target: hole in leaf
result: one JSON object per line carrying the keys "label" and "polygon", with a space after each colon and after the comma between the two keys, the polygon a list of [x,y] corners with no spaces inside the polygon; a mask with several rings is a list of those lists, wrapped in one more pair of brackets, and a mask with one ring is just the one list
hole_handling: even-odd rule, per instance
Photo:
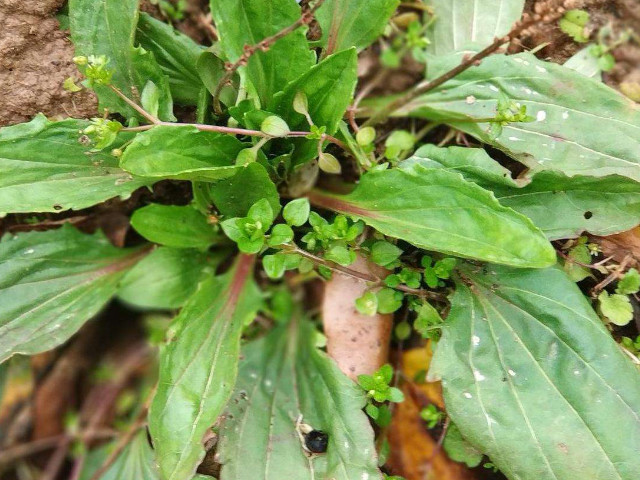
{"label": "hole in leaf", "polygon": [[322,431],[314,430],[305,435],[305,444],[308,450],[313,453],[323,453],[327,451],[328,443],[328,435]]}
{"label": "hole in leaf", "polygon": [[584,214],[584,218],[587,219],[588,219],[592,218],[593,214],[591,211],[586,211]]}

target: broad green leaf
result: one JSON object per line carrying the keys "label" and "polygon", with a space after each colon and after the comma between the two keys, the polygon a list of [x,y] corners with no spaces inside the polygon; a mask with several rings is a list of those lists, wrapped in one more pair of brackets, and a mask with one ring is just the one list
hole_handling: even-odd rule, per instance
{"label": "broad green leaf", "polygon": [[375,41],[382,33],[389,20],[399,4],[399,0],[328,0],[317,10],[316,17],[322,31],[322,37],[319,43],[329,54],[354,47],[360,51]]}
{"label": "broad green leaf", "polygon": [[235,159],[239,151],[243,149],[243,144],[233,136],[214,132],[199,131],[195,126],[158,126],[139,134],[121,156],[121,167],[132,174],[156,178],[167,178],[200,181],[210,181],[233,176],[239,168],[235,164]]}
{"label": "broad green leaf", "polygon": [[421,248],[464,257],[523,267],[542,267],[552,265],[556,260],[555,252],[542,233],[524,216],[499,204],[491,193],[472,183],[465,180],[457,173],[414,165],[411,169],[395,169],[367,173],[353,192],[347,195],[337,195],[313,190],[309,195],[312,204],[340,212],[363,221],[385,235],[404,240]]}
{"label": "broad green leaf", "polygon": [[431,145],[424,145],[405,164],[416,162],[425,167],[442,168],[459,172],[467,179],[493,192],[502,205],[509,207],[530,218],[551,240],[577,237],[584,231],[603,236],[631,229],[640,223],[640,183],[627,178],[615,175],[599,178],[579,175],[568,177],[559,172],[548,171],[535,174],[530,180],[518,181],[512,179],[509,171],[498,164],[484,150],[457,147],[441,148]]}
{"label": "broad green leaf", "polygon": [[135,211],[131,218],[131,224],[138,233],[151,242],[177,248],[193,248],[206,249],[220,237],[208,221],[207,217],[191,206],[182,206],[151,204]]}
{"label": "broad green leaf", "polygon": [[526,480],[573,480],[577,479],[624,480],[636,478],[640,467],[640,373],[622,352],[580,291],[561,269],[527,270],[488,266],[484,267],[467,265],[462,267],[451,303],[452,307],[436,350],[430,373],[432,379],[441,378],[447,412],[468,441],[490,456],[491,460],[508,478]]}
{"label": "broad green leaf", "polygon": [[[292,0],[210,0],[211,11],[220,36],[222,50],[231,62],[237,61],[244,52],[245,45],[254,45],[286,28],[298,20],[301,14],[300,7]],[[273,103],[273,94],[284,89],[287,84],[308,71],[315,64],[314,55],[309,49],[304,29],[299,28],[278,41],[266,51],[259,50],[251,56],[246,67],[246,77],[254,86],[263,107],[270,108]]]}
{"label": "broad green leaf", "polygon": [[506,188],[496,189],[495,193],[500,203],[517,211],[532,219],[534,223],[545,232],[549,239],[570,238],[579,236],[581,232],[586,231],[598,235],[608,235],[633,228],[640,223],[640,183],[616,175],[599,178],[581,176],[567,177],[560,173],[552,172],[542,172],[533,177],[532,183],[518,190]]}
{"label": "broad green leaf", "polygon": [[479,50],[492,43],[495,38],[507,34],[515,23],[521,18],[526,0],[427,0],[427,4],[431,5],[434,11],[435,19],[428,51],[436,55],[442,55],[462,51],[466,49]]}
{"label": "broad green leaf", "polygon": [[[89,125],[87,121],[69,119],[53,123],[40,114],[30,122],[0,129],[0,212],[9,213],[40,212],[57,212],[65,210],[85,208],[117,196],[126,197],[140,186],[149,185],[154,181],[132,176],[118,167],[118,160],[106,152],[93,152],[89,146],[83,146],[80,131]],[[122,135],[113,147],[118,147],[130,137]]]}
{"label": "broad green leaf", "polygon": [[[327,355],[315,347],[316,331],[310,321],[293,319],[290,324],[277,327],[265,337],[247,345],[244,349],[236,388],[221,430],[218,452],[222,466],[221,480],[280,480],[286,478],[301,480],[326,479],[342,480],[363,479],[380,479],[381,475],[377,468],[373,431],[362,409],[366,402],[363,391],[344,375]],[[306,455],[296,428],[299,417],[303,423],[329,434],[327,453],[310,458]]]}
{"label": "broad green leaf", "polygon": [[112,246],[102,234],[84,235],[68,225],[60,229],[43,232],[31,232],[14,236],[5,235],[0,243],[0,363],[15,354],[35,354],[51,349],[63,343],[103,307],[115,293],[119,282],[126,271],[148,253],[148,249],[120,249]]}
{"label": "broad green leaf", "polygon": [[[160,101],[159,116],[161,120],[174,121],[172,99],[167,78],[151,53],[140,47],[134,47],[134,40],[139,13],[138,8],[138,0],[69,0],[69,10],[71,37],[75,47],[76,55],[104,55],[109,58],[108,69],[113,71],[112,84],[133,101],[140,103],[140,96],[147,82],[152,81],[160,91]],[[108,86],[98,85],[95,88],[102,109],[120,113],[126,117],[135,117],[142,120],[140,115],[113,92]]]}
{"label": "broad green leaf", "polygon": [[[114,462],[100,478],[100,480],[159,480],[160,478],[157,467],[154,460],[154,453],[147,439],[146,431],[140,431],[118,456]],[[85,465],[80,475],[79,480],[90,480],[94,474],[102,465],[107,459],[112,448],[115,448],[115,442],[106,445],[89,452],[86,458]]]}
{"label": "broad green leaf", "polygon": [[178,103],[189,105],[196,105],[200,91],[204,86],[196,67],[196,63],[204,48],[197,44],[189,37],[179,32],[169,25],[156,19],[145,13],[141,12],[136,31],[136,39],[144,49],[153,53],[157,62],[165,75],[167,76],[172,97]]}
{"label": "broad green leaf", "polygon": [[[304,116],[293,109],[293,103],[296,96],[299,92],[303,92],[307,97],[309,105],[309,114],[315,125],[326,128],[326,133],[331,134],[335,133],[344,113],[351,102],[357,80],[357,55],[355,49],[350,49],[328,57],[292,82],[279,94],[274,98],[275,112],[282,116],[292,130],[308,131],[309,125]],[[301,138],[293,140],[296,147],[292,160],[294,164],[300,164],[317,155],[317,140],[309,140]]]}
{"label": "broad green leaf", "polygon": [[184,303],[195,290],[204,269],[207,265],[207,255],[200,251],[191,249],[160,247],[155,250],[131,269],[122,279],[118,293],[118,297],[127,303],[141,308],[158,309],[172,309],[181,307]]}
{"label": "broad green leaf", "polygon": [[162,477],[166,480],[184,480],[192,477],[205,452],[202,443],[205,433],[213,425],[232,394],[236,379],[240,349],[240,339],[243,326],[252,319],[260,305],[260,295],[252,279],[254,257],[241,254],[231,270],[219,277],[210,276],[200,283],[197,290],[171,325],[167,343],[161,348],[158,387],[149,412],[149,427]]}
{"label": "broad green leaf", "polygon": [[[510,55],[494,55],[487,58],[478,66],[467,70],[442,86],[412,102],[397,114],[415,116],[444,122],[502,150],[530,168],[532,173],[543,170],[559,170],[570,176],[576,175],[603,176],[618,174],[640,181],[640,106],[602,83],[562,66],[542,61],[529,54]],[[527,108],[527,114],[537,119],[532,122],[506,124],[497,138],[490,136],[488,123],[477,123],[471,120],[495,117],[497,101],[502,92],[512,100]],[[429,71],[434,73],[446,71],[460,62],[458,54],[431,63]]]}
{"label": "broad green leaf", "polygon": [[211,186],[210,195],[219,211],[224,215],[230,217],[245,217],[253,204],[264,198],[268,200],[274,212],[279,212],[280,208],[279,194],[275,185],[262,165],[257,163],[251,163],[245,167],[240,168],[234,176],[217,182]]}

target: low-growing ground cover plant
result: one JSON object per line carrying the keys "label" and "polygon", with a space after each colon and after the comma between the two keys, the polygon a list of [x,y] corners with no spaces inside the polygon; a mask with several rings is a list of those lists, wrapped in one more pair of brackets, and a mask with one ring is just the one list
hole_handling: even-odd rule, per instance
{"label": "low-growing ground cover plant", "polygon": [[[569,1],[545,2],[523,15],[524,0],[429,1],[404,4],[393,0],[210,0],[211,27],[219,39],[205,48],[161,20],[139,11],[138,0],[71,0],[62,16],[69,27],[79,74],[64,83],[67,90],[92,89],[103,115],[90,119],[49,119],[44,116],[0,130],[0,211],[20,227],[0,240],[0,380],[19,367],[21,359],[62,348],[113,299],[145,316],[147,332],[143,356],[157,366],[125,394],[101,403],[91,412],[69,412],[63,441],[38,477],[85,479],[353,479],[395,478],[389,431],[399,409],[426,384],[441,384],[444,404],[430,400],[418,408],[415,422],[439,438],[434,454],[516,480],[635,480],[640,474],[640,376],[634,310],[640,279],[632,258],[604,258],[594,237],[624,232],[640,224],[640,106],[603,83],[600,73],[611,68],[611,49],[633,37],[588,31],[589,15]],[[568,66],[539,59],[533,52],[507,53],[519,36],[539,23],[555,23],[578,43],[594,39]],[[89,212],[112,199],[131,197],[127,213],[132,231],[117,242],[98,230],[74,227],[75,211]],[[412,377],[389,351],[389,341],[434,352]],[[399,93],[383,86],[406,61],[422,67],[415,84]],[[359,83],[358,65],[365,57],[379,65],[372,79]],[[169,19],[183,18],[184,2],[159,5]],[[98,431],[104,414],[114,408],[116,434]],[[3,456],[10,475],[22,476],[14,449]],[[326,282],[325,298],[319,302],[316,288]],[[135,370],[141,359],[134,355],[128,368]],[[96,375],[121,378],[103,368]],[[162,187],[181,193],[162,196]]]}

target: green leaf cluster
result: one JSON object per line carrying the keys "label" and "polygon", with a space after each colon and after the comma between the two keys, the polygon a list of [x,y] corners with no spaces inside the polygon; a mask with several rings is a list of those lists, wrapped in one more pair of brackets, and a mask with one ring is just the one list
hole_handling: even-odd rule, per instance
{"label": "green leaf cluster", "polygon": [[226,235],[232,240],[237,243],[240,250],[245,253],[258,253],[267,242],[270,246],[276,246],[290,241],[293,237],[293,232],[289,226],[282,224],[276,225],[267,241],[266,234],[272,225],[275,217],[273,210],[267,199],[262,199],[251,206],[247,213],[247,217],[237,217],[228,219],[221,223],[222,228]]}
{"label": "green leaf cluster", "polygon": [[438,409],[435,405],[431,404],[424,408],[420,412],[420,416],[426,423],[429,428],[434,428],[445,416],[443,412]]}
{"label": "green leaf cluster", "polygon": [[[428,379],[441,381],[450,426],[443,445],[450,458],[473,467],[483,464],[520,480],[633,479],[640,470],[640,378],[632,361],[640,349],[639,342],[625,336],[619,346],[609,332],[632,322],[640,274],[632,267],[599,293],[594,307],[575,283],[615,271],[611,264],[591,261],[600,252],[585,233],[603,237],[640,225],[640,109],[596,78],[612,66],[614,44],[603,37],[562,67],[530,54],[492,55],[422,94],[364,100],[355,97],[362,49],[381,41],[381,64],[397,69],[408,55],[426,65],[423,87],[506,33],[521,16],[525,0],[431,1],[406,5],[427,11],[423,18],[396,12],[398,0],[325,0],[314,13],[317,25],[305,11],[319,4],[289,0],[210,0],[210,9],[219,39],[207,48],[139,10],[138,0],[69,0],[68,19],[83,85],[96,93],[102,115],[90,120],[36,118],[0,130],[0,215],[9,232],[0,239],[0,363],[16,355],[32,355],[61,346],[113,299],[146,314],[151,345],[159,345],[157,388],[147,417],[153,448],[142,431],[133,436],[102,477],[181,480],[204,477],[196,472],[206,453],[203,440],[215,433],[221,479],[382,479],[376,456],[389,457],[389,443],[375,435],[362,410],[383,430],[393,420],[388,404],[405,400],[389,364],[352,382],[322,350],[326,342],[303,304],[303,283],[339,274],[365,285],[362,296],[346,306],[368,316],[396,314],[394,332],[399,341],[427,343],[436,349]],[[101,232],[90,233],[113,208],[127,215],[131,231],[119,230],[117,248]],[[586,40],[587,13],[567,11],[559,27],[579,42]],[[88,451],[80,478],[92,477],[114,443]],[[305,436],[314,429],[327,435],[327,452],[310,454]],[[428,429],[442,424],[446,414],[431,405],[419,412]],[[388,114],[393,121],[375,125],[377,114],[399,98],[412,99]],[[159,2],[160,9],[173,19],[180,19],[186,3]],[[81,89],[70,77],[63,87],[71,94]],[[359,126],[361,114],[372,118]]]}
{"label": "green leaf cluster", "polygon": [[393,369],[390,364],[386,364],[371,375],[362,374],[358,376],[358,383],[362,389],[366,392],[368,402],[365,408],[366,413],[380,426],[385,427],[391,422],[391,413],[385,402],[392,402],[396,403],[404,401],[404,395],[401,390],[390,385],[393,380]]}

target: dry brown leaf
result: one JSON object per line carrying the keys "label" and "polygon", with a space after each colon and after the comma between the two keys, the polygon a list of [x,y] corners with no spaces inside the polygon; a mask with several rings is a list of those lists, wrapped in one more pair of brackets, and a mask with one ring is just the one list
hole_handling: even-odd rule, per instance
{"label": "dry brown leaf", "polygon": [[629,98],[636,102],[640,103],[640,82],[634,81],[630,81],[626,82],[621,82],[620,87],[621,92]]}
{"label": "dry brown leaf", "polygon": [[436,405],[439,409],[444,409],[444,402],[442,396],[441,382],[426,382],[426,371],[429,367],[433,355],[430,341],[425,347],[408,350],[402,353],[402,371],[406,379],[413,380],[420,374],[422,383],[413,383],[413,388],[421,392],[425,397],[427,404],[432,403]]}
{"label": "dry brown leaf", "polygon": [[407,480],[475,480],[475,475],[466,466],[449,459],[443,449],[437,446],[437,441],[428,432],[419,414],[421,409],[411,396],[410,389],[405,387],[403,390],[407,399],[396,407],[388,434],[388,439],[391,446],[391,454],[387,463],[394,474],[403,476]]}
{"label": "dry brown leaf", "polygon": [[[65,417],[67,413],[77,408],[79,397],[79,386],[83,377],[89,370],[95,361],[93,356],[96,351],[96,342],[100,341],[98,334],[100,330],[98,323],[90,322],[70,342],[69,346],[62,353],[36,387],[32,402],[33,428],[32,439],[36,440],[62,434],[65,430]],[[34,357],[34,362],[43,362],[46,358],[46,353]],[[62,396],[60,392],[66,392]]]}
{"label": "dry brown leaf", "polygon": [[387,464],[395,475],[400,475],[409,480],[473,480],[477,477],[464,465],[449,459],[444,451],[438,444],[438,440],[432,437],[420,415],[421,409],[432,403],[442,409],[444,405],[439,382],[417,384],[412,381],[415,376],[428,369],[432,354],[430,346],[409,350],[402,354],[402,371],[407,380],[402,389],[405,396],[405,401],[395,406],[392,422],[388,431],[388,437],[391,447],[391,454]]}
{"label": "dry brown leaf", "polygon": [[632,266],[640,265],[640,226],[631,230],[617,234],[604,237],[593,237],[601,247],[603,255],[606,257],[612,256],[617,262],[622,262],[625,257],[630,255],[634,258],[630,264]]}

